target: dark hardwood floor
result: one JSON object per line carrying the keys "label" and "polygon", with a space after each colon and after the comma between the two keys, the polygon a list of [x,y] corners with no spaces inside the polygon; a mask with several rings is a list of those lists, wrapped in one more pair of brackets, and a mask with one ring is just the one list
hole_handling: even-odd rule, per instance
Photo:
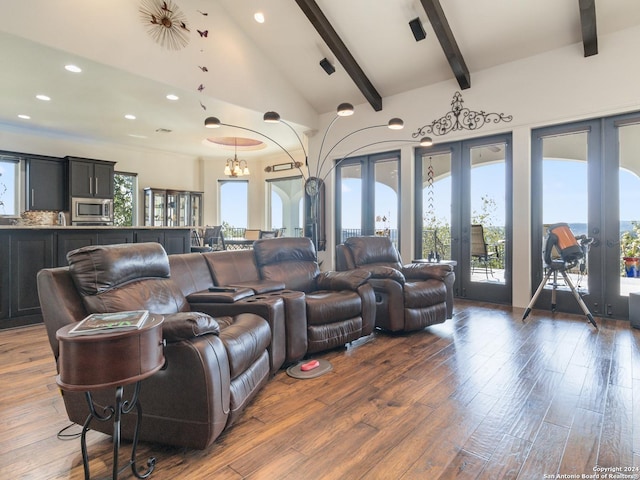
{"label": "dark hardwood floor", "polygon": [[[237,423],[205,452],[141,444],[139,450],[140,464],[151,454],[158,459],[152,479],[449,479],[640,478],[640,330],[631,329],[628,322],[597,318],[598,332],[581,316],[534,311],[523,324],[521,309],[457,300],[454,319],[417,333],[402,335],[375,334],[346,348],[317,355],[332,362],[334,371],[313,380],[295,380],[281,370],[259,394]],[[79,440],[59,440],[56,435],[68,422],[55,381],[55,367],[42,325],[0,332],[0,479],[83,479]],[[110,476],[112,449],[109,436],[89,432],[89,452],[93,477]],[[621,477],[595,467],[620,469]],[[122,462],[130,450],[125,442]],[[133,478],[129,470],[122,478]]]}

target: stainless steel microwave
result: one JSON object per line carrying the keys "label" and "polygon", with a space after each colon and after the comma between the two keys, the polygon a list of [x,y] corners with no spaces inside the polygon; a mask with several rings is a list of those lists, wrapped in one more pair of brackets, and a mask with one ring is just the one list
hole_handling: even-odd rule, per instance
{"label": "stainless steel microwave", "polygon": [[73,224],[81,224],[83,223],[111,225],[113,222],[113,199],[83,198],[73,197],[71,207],[71,220]]}

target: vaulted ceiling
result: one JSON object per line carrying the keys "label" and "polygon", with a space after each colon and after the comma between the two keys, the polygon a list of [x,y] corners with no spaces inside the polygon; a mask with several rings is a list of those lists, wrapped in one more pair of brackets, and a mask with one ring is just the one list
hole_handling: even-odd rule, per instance
{"label": "vaulted ceiling", "polygon": [[[208,131],[203,129],[203,119],[213,114],[228,123],[243,125],[264,131],[290,149],[298,143],[285,128],[266,130],[261,118],[264,111],[276,110],[299,131],[315,128],[318,114],[333,111],[340,102],[363,104],[375,111],[385,111],[385,97],[440,82],[451,82],[452,90],[474,88],[474,75],[491,67],[572,45],[577,56],[611,55],[598,37],[640,24],[640,3],[636,0],[521,0],[514,2],[487,0],[268,0],[113,0],[106,2],[32,0],[0,3],[0,54],[4,65],[0,80],[0,130],[23,132],[137,146],[201,156],[214,156],[220,153],[206,141]],[[166,39],[167,29],[152,12],[170,12],[175,32]],[[84,68],[81,74],[67,73],[62,67],[73,62]],[[417,42],[409,22],[416,31],[423,29],[427,37]],[[170,41],[180,42],[180,36],[187,40],[183,47],[173,49]],[[39,92],[51,96],[50,102],[34,100]],[[265,22],[254,21],[254,13],[263,12]],[[336,69],[330,76],[319,63],[324,59],[327,70]],[[179,96],[179,100],[166,100],[169,92]],[[136,120],[124,120],[125,113],[135,114]],[[31,116],[28,120],[18,118],[19,114]],[[265,152],[278,150],[268,145]],[[154,38],[154,31],[166,38]]]}

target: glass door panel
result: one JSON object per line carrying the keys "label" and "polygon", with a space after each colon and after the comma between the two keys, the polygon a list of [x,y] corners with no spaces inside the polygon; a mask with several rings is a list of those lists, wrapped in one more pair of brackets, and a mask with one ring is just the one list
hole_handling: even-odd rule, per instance
{"label": "glass door panel", "polygon": [[[543,160],[542,213],[543,235],[540,251],[547,235],[546,226],[558,223],[567,223],[575,236],[586,235],[588,230],[588,132],[577,132],[543,139]],[[588,264],[581,268],[577,266],[567,271],[569,277],[576,288],[583,293],[588,293],[589,286],[588,277]],[[557,289],[570,290],[559,275]],[[552,285],[545,285],[546,290],[552,289]]]}
{"label": "glass door panel", "polygon": [[399,152],[387,152],[383,153],[351,158],[341,161],[336,170],[336,212],[336,243],[343,243],[348,237],[367,235],[380,235],[389,236],[398,247],[399,234],[398,230],[399,194]]}
{"label": "glass door panel", "polygon": [[601,252],[602,260],[602,303],[604,314],[617,318],[629,318],[629,292],[640,291],[640,278],[638,274],[640,263],[640,212],[638,208],[640,204],[640,113],[634,113],[604,119],[604,148],[603,177],[604,189],[602,200],[604,207],[602,241]]}
{"label": "glass door panel", "polygon": [[398,247],[398,222],[399,194],[398,161],[395,159],[386,159],[374,162],[374,181],[375,187],[374,202],[375,206],[374,210],[375,216],[375,235],[390,237],[393,243]]}
{"label": "glass door panel", "polygon": [[337,184],[340,189],[338,193],[340,200],[339,205],[338,232],[338,243],[343,243],[348,237],[359,236],[362,234],[362,223],[363,219],[362,202],[363,194],[362,167],[360,162],[348,163],[345,160],[336,170],[338,180]]}
{"label": "glass door panel", "polygon": [[189,214],[190,204],[189,206],[190,194],[187,192],[181,192],[177,194],[177,212],[176,210],[178,226],[185,226],[189,225]]}
{"label": "glass door panel", "polygon": [[171,227],[178,225],[177,206],[177,193],[168,191],[166,197],[166,225]]}
{"label": "glass door panel", "polygon": [[[618,127],[619,162],[618,173],[619,206],[620,216],[618,233],[620,240],[619,258],[620,257],[618,281],[618,291],[620,296],[627,298],[630,292],[640,291],[640,152],[640,124],[631,124]],[[611,252],[611,263],[614,263],[616,257],[615,252]]]}
{"label": "glass door panel", "polygon": [[443,153],[423,154],[420,159],[422,173],[419,188],[421,193],[422,213],[421,221],[417,224],[422,226],[416,229],[419,235],[418,248],[417,258],[451,260],[451,223],[452,202],[451,153],[448,151]]}
{"label": "glass door panel", "polygon": [[481,145],[470,149],[471,168],[470,172],[471,236],[469,258],[471,274],[470,278],[471,282],[481,282],[505,284],[506,213],[505,208],[507,204],[505,185],[505,156],[506,146],[503,142],[492,145]]}
{"label": "glass door panel", "polygon": [[191,193],[190,198],[190,208],[191,212],[190,219],[190,225],[195,226],[202,226],[202,207],[203,193]]}
{"label": "glass door panel", "polygon": [[455,262],[455,296],[507,304],[511,302],[511,249],[509,245],[511,237],[512,188],[511,177],[511,138],[509,134],[504,134],[458,142],[445,143],[427,148],[417,148],[416,153],[416,257],[429,260],[450,260]]}
{"label": "glass door panel", "polygon": [[154,194],[153,203],[153,226],[165,226],[165,216],[166,196],[162,193]]}

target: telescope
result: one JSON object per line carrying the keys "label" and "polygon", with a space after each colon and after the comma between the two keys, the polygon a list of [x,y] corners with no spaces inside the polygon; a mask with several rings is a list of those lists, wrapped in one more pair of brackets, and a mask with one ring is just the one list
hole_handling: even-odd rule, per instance
{"label": "telescope", "polygon": [[[589,245],[592,243],[593,239],[583,235],[575,237],[567,223],[557,223],[549,226],[547,232],[547,237],[542,252],[544,264],[548,268],[558,268],[570,269],[577,265],[579,262],[584,263]],[[554,249],[560,257],[553,258]]]}
{"label": "telescope", "polygon": [[597,325],[592,315],[575,288],[566,271],[580,264],[580,272],[584,273],[586,267],[585,263],[588,250],[593,239],[582,235],[576,238],[567,223],[557,223],[548,226],[547,236],[542,249],[542,258],[547,271],[545,276],[524,312],[522,320],[524,321],[531,311],[538,297],[553,274],[552,293],[552,312],[555,312],[556,304],[556,289],[559,272],[589,321],[597,330]]}

